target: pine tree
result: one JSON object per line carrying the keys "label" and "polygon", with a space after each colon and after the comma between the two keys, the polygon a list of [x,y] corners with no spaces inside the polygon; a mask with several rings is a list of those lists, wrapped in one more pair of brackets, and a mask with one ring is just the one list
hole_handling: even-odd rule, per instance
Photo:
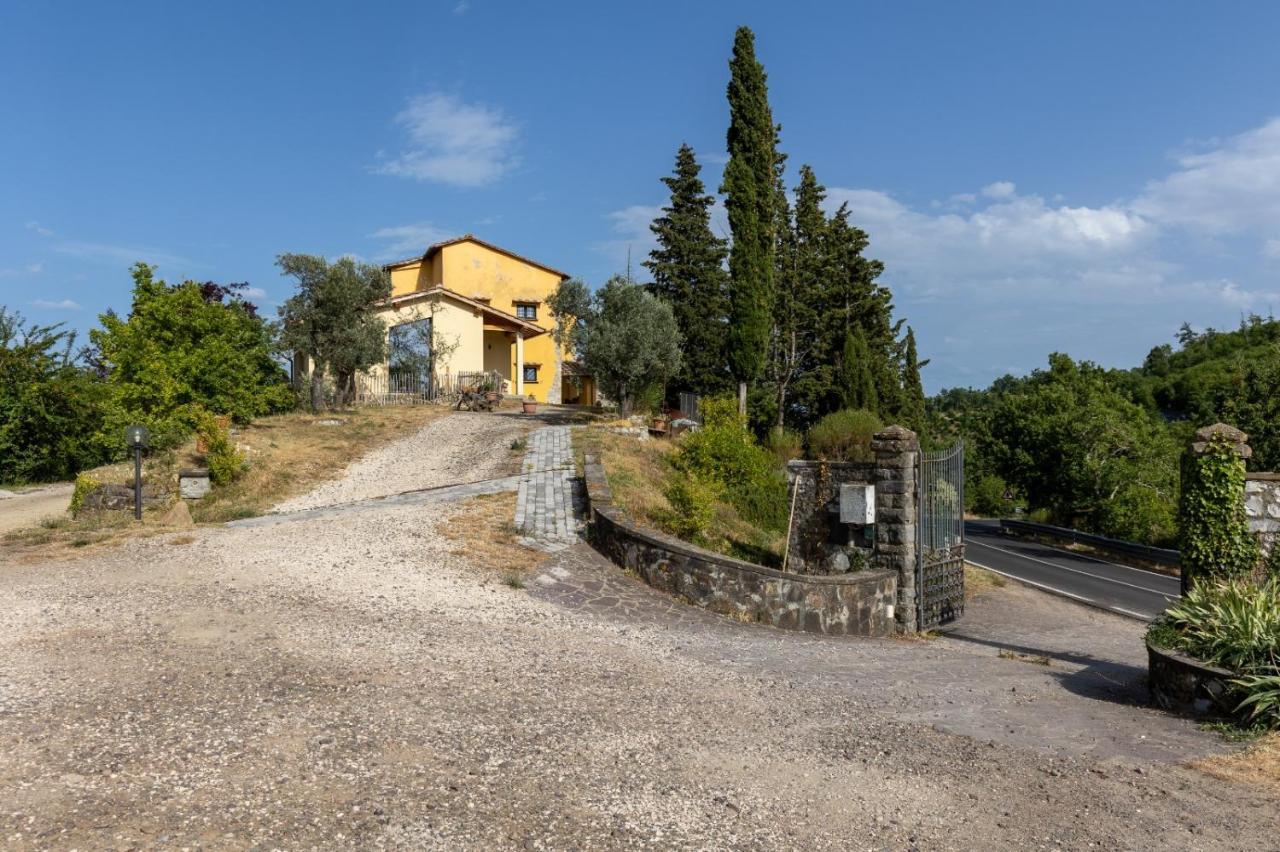
{"label": "pine tree", "polygon": [[723,392],[729,388],[729,377],[725,365],[727,294],[728,277],[723,268],[727,248],[726,241],[715,236],[710,227],[710,211],[715,199],[706,193],[693,149],[685,143],[677,152],[673,176],[661,178],[670,191],[670,202],[650,227],[657,240],[657,245],[643,265],[653,274],[652,292],[671,305],[684,342],[684,356],[680,370],[673,380],[675,389],[706,395]]}
{"label": "pine tree", "polygon": [[923,427],[925,416],[925,397],[920,376],[920,367],[924,365],[919,362],[913,328],[908,327],[905,344],[902,390],[903,400],[899,417],[909,427],[919,433]]}
{"label": "pine tree", "polygon": [[739,385],[739,410],[745,414],[746,386],[761,377],[770,336],[775,254],[775,228],[779,209],[777,135],[768,100],[766,75],[754,52],[754,35],[748,27],[740,27],[736,32],[730,68],[731,76],[727,93],[730,110],[730,122],[727,134],[728,163],[725,168],[722,186],[733,241],[729,256],[729,327],[727,360],[732,375]]}

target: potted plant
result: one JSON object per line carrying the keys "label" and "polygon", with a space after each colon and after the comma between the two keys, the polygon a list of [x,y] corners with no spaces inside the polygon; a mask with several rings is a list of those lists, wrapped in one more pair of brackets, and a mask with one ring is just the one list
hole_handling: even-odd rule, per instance
{"label": "potted plant", "polygon": [[490,377],[482,381],[479,387],[479,391],[483,392],[486,400],[492,402],[496,402],[499,398],[499,394],[494,380]]}
{"label": "potted plant", "polygon": [[528,395],[522,402],[522,409],[524,414],[537,414],[537,399],[532,395]]}
{"label": "potted plant", "polygon": [[668,424],[668,418],[666,412],[659,409],[652,418],[651,428],[655,431],[660,432],[666,432]]}

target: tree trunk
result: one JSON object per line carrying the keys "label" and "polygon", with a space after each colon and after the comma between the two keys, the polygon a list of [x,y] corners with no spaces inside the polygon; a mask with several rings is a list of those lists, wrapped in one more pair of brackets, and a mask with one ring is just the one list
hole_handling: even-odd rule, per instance
{"label": "tree trunk", "polygon": [[740,381],[738,387],[738,413],[744,417],[746,414],[747,390],[747,383],[744,381]]}
{"label": "tree trunk", "polygon": [[317,363],[313,368],[310,375],[310,405],[312,413],[318,413],[324,406],[324,396],[323,383],[324,372],[322,367]]}

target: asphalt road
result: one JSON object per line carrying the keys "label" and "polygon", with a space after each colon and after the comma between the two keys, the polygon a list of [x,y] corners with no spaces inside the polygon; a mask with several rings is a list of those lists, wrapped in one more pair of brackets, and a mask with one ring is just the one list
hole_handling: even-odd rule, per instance
{"label": "asphalt road", "polygon": [[1176,577],[1122,565],[1082,554],[1001,535],[998,521],[966,521],[966,561],[990,571],[1074,600],[1131,617],[1149,621],[1163,611],[1169,603],[1180,596],[1180,583]]}

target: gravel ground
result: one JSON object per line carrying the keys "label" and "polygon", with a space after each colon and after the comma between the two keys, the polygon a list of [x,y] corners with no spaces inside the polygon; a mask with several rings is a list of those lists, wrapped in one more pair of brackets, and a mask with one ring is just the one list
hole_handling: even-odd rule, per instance
{"label": "gravel ground", "polygon": [[297,511],[385,496],[411,490],[483,479],[515,472],[509,444],[529,431],[530,421],[519,414],[505,411],[496,413],[454,412],[430,423],[413,435],[386,445],[350,465],[341,476],[305,494],[282,502],[272,509],[277,512]]}
{"label": "gravel ground", "polygon": [[[0,843],[9,848],[665,848],[996,849],[1073,848],[1273,849],[1277,826],[1275,800],[1160,760],[1115,762],[1066,747],[1053,753],[1001,738],[964,736],[901,715],[917,712],[879,694],[900,695],[910,673],[884,666],[920,648],[943,665],[974,654],[937,643],[838,641],[794,637],[672,609],[669,601],[637,587],[634,607],[591,612],[543,595],[545,583],[509,589],[494,566],[473,565],[434,530],[448,509],[436,505],[396,507],[270,526],[214,529],[144,540],[63,563],[0,565]],[[439,457],[507,455],[475,446],[475,418],[450,416],[432,431]],[[578,575],[602,567],[581,545],[548,566],[546,577]],[[1008,674],[1038,684],[1042,667],[1001,660]],[[780,665],[728,656],[773,647]],[[822,664],[838,657],[844,670],[871,672],[855,684]]]}

